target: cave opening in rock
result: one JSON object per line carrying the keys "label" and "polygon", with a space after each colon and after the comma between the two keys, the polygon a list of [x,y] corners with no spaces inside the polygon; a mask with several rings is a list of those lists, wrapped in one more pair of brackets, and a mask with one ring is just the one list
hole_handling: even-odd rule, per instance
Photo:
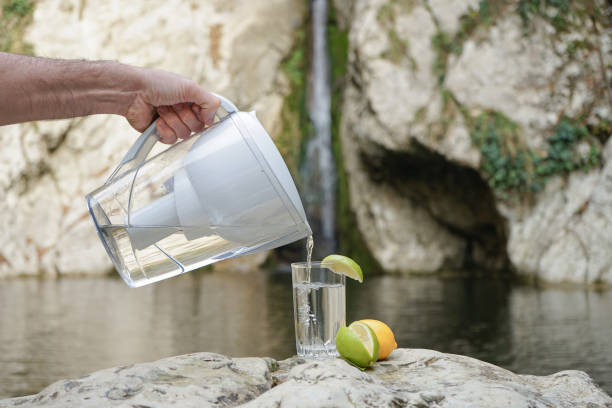
{"label": "cave opening in rock", "polygon": [[362,152],[361,157],[370,178],[374,183],[385,183],[393,188],[399,197],[424,209],[434,221],[465,242],[465,252],[460,264],[450,264],[443,267],[456,268],[475,274],[482,272],[501,274],[509,274],[510,266],[506,250],[507,240],[507,224],[495,205],[494,193],[486,182],[475,169],[450,161],[444,156],[428,148],[422,144],[412,140],[410,146],[402,151],[392,151],[379,145],[372,149],[368,149],[368,155]]}

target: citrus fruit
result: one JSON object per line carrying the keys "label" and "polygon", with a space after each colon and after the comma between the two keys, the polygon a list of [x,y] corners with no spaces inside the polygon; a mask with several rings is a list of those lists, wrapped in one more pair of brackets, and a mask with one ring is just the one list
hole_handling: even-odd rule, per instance
{"label": "citrus fruit", "polygon": [[363,282],[363,275],[362,271],[360,267],[355,261],[348,257],[341,255],[333,254],[329,255],[322,260],[323,263],[328,263],[332,264],[329,268],[334,272],[338,274],[342,274],[347,276],[360,282]]}
{"label": "citrus fruit", "polygon": [[358,321],[366,324],[373,330],[376,335],[379,344],[380,352],[378,359],[379,360],[385,359],[391,352],[397,348],[397,344],[395,340],[394,335],[392,331],[386,323],[377,320],[371,319],[364,319]]}
{"label": "citrus fruit", "polygon": [[361,368],[366,368],[376,361],[379,354],[379,346],[378,341],[374,332],[368,325],[360,322],[354,322],[350,325],[341,327],[338,332],[336,338],[336,348],[342,357]]}

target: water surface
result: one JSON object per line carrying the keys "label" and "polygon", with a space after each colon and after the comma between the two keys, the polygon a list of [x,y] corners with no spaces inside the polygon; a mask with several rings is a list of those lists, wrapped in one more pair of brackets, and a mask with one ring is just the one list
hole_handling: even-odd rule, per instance
{"label": "water surface", "polygon": [[[138,289],[130,289],[118,278],[77,278],[52,280],[24,279],[0,281],[0,398],[31,394],[60,379],[77,377],[102,368],[147,361],[190,352],[209,351],[234,356],[269,356],[280,360],[295,354],[290,275],[283,273],[190,272],[184,275]],[[610,394],[612,389],[612,292],[592,292],[580,290],[540,289],[513,285],[504,281],[448,280],[386,276],[366,279],[364,285],[350,284],[347,290],[347,321],[369,317],[386,321],[394,330],[400,347],[426,348],[472,356],[521,373],[544,375],[567,369],[585,370]]]}

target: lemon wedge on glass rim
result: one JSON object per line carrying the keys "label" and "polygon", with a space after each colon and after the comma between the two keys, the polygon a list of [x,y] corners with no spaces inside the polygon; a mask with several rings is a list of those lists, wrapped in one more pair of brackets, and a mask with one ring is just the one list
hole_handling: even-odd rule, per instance
{"label": "lemon wedge on glass rim", "polygon": [[329,269],[338,274],[344,275],[348,277],[356,280],[363,283],[363,274],[360,266],[352,259],[348,257],[341,255],[333,254],[329,255],[322,260],[322,263],[330,263]]}

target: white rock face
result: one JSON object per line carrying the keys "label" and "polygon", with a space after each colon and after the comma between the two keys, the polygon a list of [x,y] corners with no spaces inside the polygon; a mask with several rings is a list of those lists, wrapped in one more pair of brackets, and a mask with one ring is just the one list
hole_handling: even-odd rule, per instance
{"label": "white rock face", "polygon": [[[287,80],[278,66],[291,49],[294,31],[302,24],[306,8],[302,1],[282,0],[248,2],[230,1],[195,2],[184,0],[127,2],[123,1],[85,2],[74,0],[44,0],[36,3],[35,13],[26,40],[33,44],[36,55],[48,57],[116,60],[124,63],[169,70],[192,78],[206,87],[230,98],[243,110],[257,109],[260,120],[272,135],[278,134],[284,97],[288,92]],[[0,230],[0,277],[9,275],[106,273],[111,267],[88,214],[83,196],[102,184],[138,135],[123,118],[105,115],[0,127]]]}
{"label": "white rock face", "polygon": [[[589,125],[612,119],[612,90],[604,79],[612,77],[610,28],[589,21],[558,34],[552,25],[540,17],[533,17],[528,35],[514,4],[508,5],[497,16],[467,34],[459,52],[450,52],[443,68],[435,37],[443,32],[450,42],[461,32],[466,16],[478,16],[479,2],[467,0],[459,1],[399,2],[382,0],[367,2],[336,1],[337,7],[344,6],[343,21],[349,21],[349,63],[340,131],[351,202],[362,237],[383,268],[401,272],[429,272],[475,264],[485,268],[508,268],[543,281],[585,284],[612,284],[612,239],[610,195],[612,188],[610,169],[612,142],[609,136],[594,142],[602,152],[600,167],[549,178],[544,190],[529,199],[511,199],[492,191],[481,168],[484,158],[471,140],[471,126],[466,118],[490,111],[501,113],[519,127],[520,145],[543,156],[550,136],[562,115],[574,118],[584,114]],[[587,42],[592,48],[572,49]],[[577,148],[587,154],[588,144]],[[347,8],[353,17],[345,16]]]}
{"label": "white rock face", "polygon": [[521,270],[550,282],[559,282],[612,283],[612,239],[612,139],[609,139],[604,152],[605,164],[601,171],[572,174],[567,181],[557,179],[550,183],[530,212],[526,215],[514,210],[510,215],[512,220],[508,245],[508,250],[514,264]]}
{"label": "white rock face", "polygon": [[376,363],[372,368],[362,371],[339,359],[330,359],[317,361],[293,358],[277,362],[268,358],[231,358],[211,353],[199,353],[174,357],[154,362],[103,370],[76,379],[58,381],[35,395],[4,400],[0,400],[0,408],[18,407],[132,407],[145,406],[153,408],[171,406],[192,407],[207,406],[230,407],[239,405],[250,408],[261,407],[313,408],[354,406],[381,407],[471,407],[562,408],[579,407],[602,408],[612,406],[612,399],[596,385],[586,373],[579,371],[564,371],[548,376],[518,375],[493,365],[468,357],[418,349],[397,349],[386,360]]}

